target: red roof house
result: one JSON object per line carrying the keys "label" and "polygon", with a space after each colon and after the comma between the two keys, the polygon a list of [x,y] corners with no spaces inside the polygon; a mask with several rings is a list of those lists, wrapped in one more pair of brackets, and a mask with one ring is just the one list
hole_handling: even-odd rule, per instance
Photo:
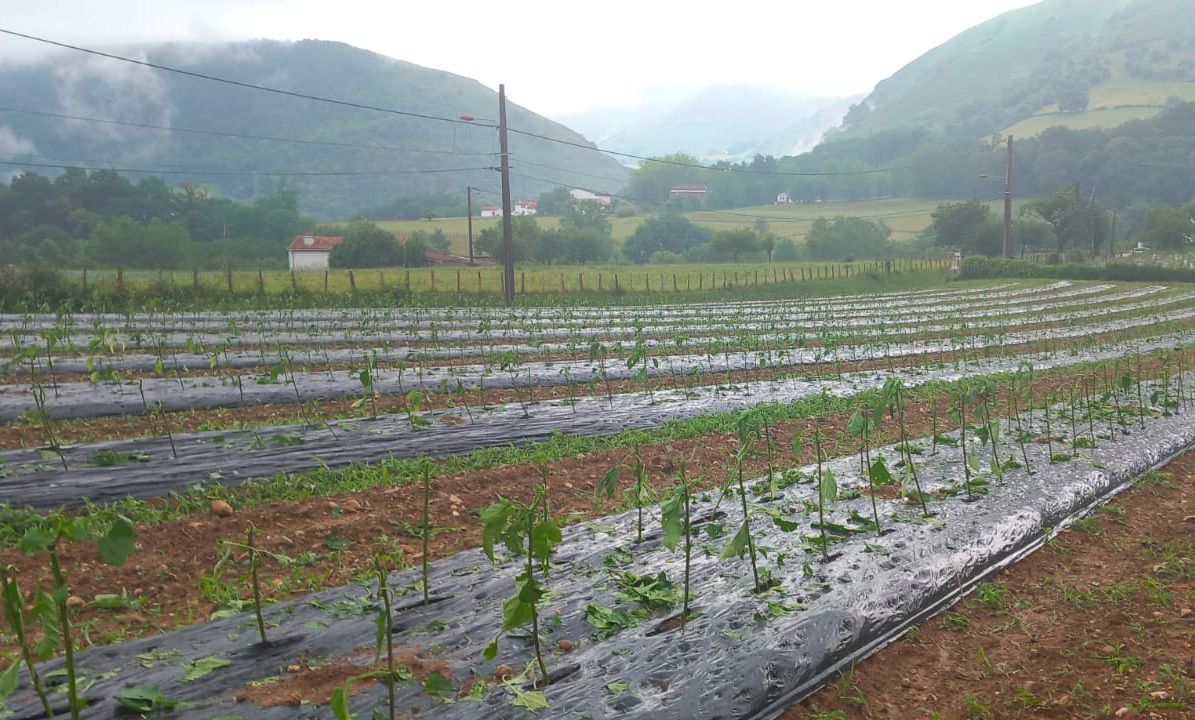
{"label": "red roof house", "polygon": [[331,250],[345,239],[341,236],[325,236],[309,234],[296,235],[288,246],[289,269],[299,271],[312,271],[325,270],[329,268],[329,259]]}

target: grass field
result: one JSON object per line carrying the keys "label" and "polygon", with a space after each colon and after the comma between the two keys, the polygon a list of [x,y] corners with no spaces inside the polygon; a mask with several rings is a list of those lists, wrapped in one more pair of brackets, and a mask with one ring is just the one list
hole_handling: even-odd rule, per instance
{"label": "grass field", "polygon": [[[754,227],[755,219],[762,217],[769,223],[770,230],[779,236],[803,242],[815,220],[822,217],[831,218],[838,216],[860,217],[885,222],[892,229],[895,240],[911,240],[931,224],[931,212],[937,207],[938,201],[904,198],[852,202],[779,206],[771,205],[720,211],[698,211],[685,214],[694,222],[713,231]],[[418,230],[430,233],[436,229],[442,230],[450,239],[453,253],[467,255],[467,219],[463,217],[424,220],[381,221],[379,225],[394,233],[405,234]],[[647,215],[623,218],[612,218],[612,236],[618,243],[630,236]],[[474,237],[484,228],[497,226],[500,218],[473,218]],[[537,217],[537,222],[544,228],[559,227],[559,217]],[[991,202],[992,209],[998,211],[999,202]]]}
{"label": "grass field", "polygon": [[1018,137],[1034,137],[1050,127],[1063,126],[1077,130],[1096,128],[1111,128],[1133,120],[1151,118],[1159,113],[1169,98],[1177,97],[1187,101],[1195,100],[1195,83],[1148,80],[1119,75],[1112,79],[1091,88],[1089,110],[1079,113],[1059,113],[1057,105],[1045,106],[1039,114],[1025,119],[1002,131]]}
{"label": "grass field", "polygon": [[1019,122],[1003,131],[1017,137],[1035,137],[1050,127],[1063,126],[1076,130],[1099,128],[1112,128],[1130,121],[1154,117],[1162,110],[1161,106],[1133,106],[1089,110],[1081,113],[1070,113],[1066,114],[1054,112],[1033,116]]}
{"label": "grass field", "polygon": [[[521,293],[559,295],[563,293],[619,289],[628,292],[687,292],[729,287],[743,288],[792,280],[850,278],[865,272],[883,272],[883,261],[870,260],[853,263],[771,263],[646,265],[577,265],[561,266],[521,265],[516,268],[517,291]],[[261,289],[267,294],[279,294],[294,289],[311,292],[349,293],[353,290],[372,291],[382,288],[408,288],[414,292],[460,293],[466,295],[501,293],[501,267],[492,266],[365,269],[351,271],[307,272],[291,273],[285,270],[261,271]],[[227,293],[230,281],[235,294],[250,294],[259,290],[259,275],[256,271],[232,272],[231,279],[222,271],[180,272],[123,271],[122,282],[129,290],[147,290],[157,281],[186,290],[197,284],[211,294]],[[893,260],[893,271],[945,270],[950,265],[944,257]],[[115,287],[116,271],[89,271],[88,282],[92,287]]]}

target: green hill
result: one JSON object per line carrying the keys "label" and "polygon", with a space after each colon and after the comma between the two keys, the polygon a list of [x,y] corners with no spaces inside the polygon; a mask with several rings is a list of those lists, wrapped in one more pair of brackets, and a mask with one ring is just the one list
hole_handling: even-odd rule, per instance
{"label": "green hill", "polygon": [[1132,119],[1151,117],[1174,98],[1195,101],[1195,0],[1046,0],[1041,3],[1004,14],[968,30],[927,53],[879,84],[865,100],[853,107],[837,137],[861,137],[883,131],[922,127],[972,139],[1007,130],[1021,136],[1032,135],[1057,124],[1075,128],[1110,127]]}
{"label": "green hill", "polygon": [[[63,53],[34,64],[0,65],[0,103],[2,107],[234,133],[315,140],[327,143],[430,149],[430,153],[209,136],[0,111],[0,158],[134,168],[179,169],[172,181],[192,180],[220,194],[243,200],[274,192],[281,181],[299,191],[304,211],[326,219],[346,217],[366,207],[387,203],[399,195],[449,193],[463,198],[466,184],[497,192],[498,173],[486,169],[438,174],[386,174],[429,169],[482,168],[496,165],[497,136],[492,128],[437,122],[309,101],[173,74],[98,57]],[[354,102],[454,118],[465,112],[480,119],[497,117],[497,94],[474,80],[392,59],[340,43],[310,40],[298,42],[258,41],[228,44],[167,44],[120,52],[156,63],[241,81]],[[594,178],[587,185],[613,191],[627,173],[619,163],[595,151],[511,135],[511,152],[516,160],[569,168],[577,173],[613,178],[616,182]],[[507,108],[511,127],[580,143],[586,140],[566,127],[513,104]],[[532,195],[549,188],[545,184],[515,175],[515,194]],[[348,170],[371,175],[281,178],[272,172],[338,172]],[[257,175],[220,174],[214,171],[260,171]],[[480,195],[480,202],[494,202],[494,196]]]}

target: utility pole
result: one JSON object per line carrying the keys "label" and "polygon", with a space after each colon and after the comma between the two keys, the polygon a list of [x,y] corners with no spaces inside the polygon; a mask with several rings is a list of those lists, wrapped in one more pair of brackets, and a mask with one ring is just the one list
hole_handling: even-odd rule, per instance
{"label": "utility pole", "polygon": [[1108,253],[1109,257],[1114,257],[1115,253],[1115,244],[1116,232],[1117,214],[1113,210],[1111,218],[1111,226],[1109,238],[1109,244]]}
{"label": "utility pole", "polygon": [[1012,188],[1013,166],[1013,137],[1010,133],[1007,139],[1007,153],[1004,200],[1004,224],[1003,257],[1012,258]]}
{"label": "utility pole", "polygon": [[499,124],[500,164],[502,199],[502,239],[504,274],[504,299],[507,304],[513,304],[514,298],[515,283],[512,222],[507,127],[506,104],[504,85],[499,84]]}
{"label": "utility pole", "polygon": [[474,255],[473,232],[472,219],[471,190],[471,186],[467,186],[467,206],[468,246],[468,255],[470,265],[474,264]]}

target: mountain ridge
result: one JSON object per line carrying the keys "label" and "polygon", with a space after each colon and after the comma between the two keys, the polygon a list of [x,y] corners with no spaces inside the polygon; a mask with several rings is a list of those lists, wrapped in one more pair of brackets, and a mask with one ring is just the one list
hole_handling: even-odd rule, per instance
{"label": "mountain ridge", "polygon": [[[0,63],[0,106],[149,124],[306,140],[298,143],[211,136],[0,112],[0,150],[9,160],[47,158],[55,162],[207,170],[189,176],[219,193],[242,201],[267,194],[282,183],[299,190],[303,210],[327,219],[343,218],[404,193],[463,193],[466,185],[496,193],[499,179],[489,168],[497,164],[497,133],[480,119],[497,116],[497,93],[475,80],[332,41],[314,40],[288,41],[256,40],[216,44],[163,43],[125,51],[156,64],[307,94],[449,118],[467,114],[480,118],[477,125],[433,121],[317,102],[218,83],[101,58],[61,53],[31,63]],[[580,174],[565,181],[616,190],[627,171],[617,162],[597,151],[511,134],[512,158],[569,169]],[[509,126],[585,146],[593,145],[577,132],[508,101]],[[517,194],[533,195],[554,185],[517,172],[511,181]],[[369,174],[357,176],[276,178],[269,173],[283,170],[309,173],[347,171]],[[423,175],[415,171],[467,168],[476,170]],[[217,171],[254,171],[261,175],[222,176]],[[400,151],[392,148],[418,148],[429,152]]]}

